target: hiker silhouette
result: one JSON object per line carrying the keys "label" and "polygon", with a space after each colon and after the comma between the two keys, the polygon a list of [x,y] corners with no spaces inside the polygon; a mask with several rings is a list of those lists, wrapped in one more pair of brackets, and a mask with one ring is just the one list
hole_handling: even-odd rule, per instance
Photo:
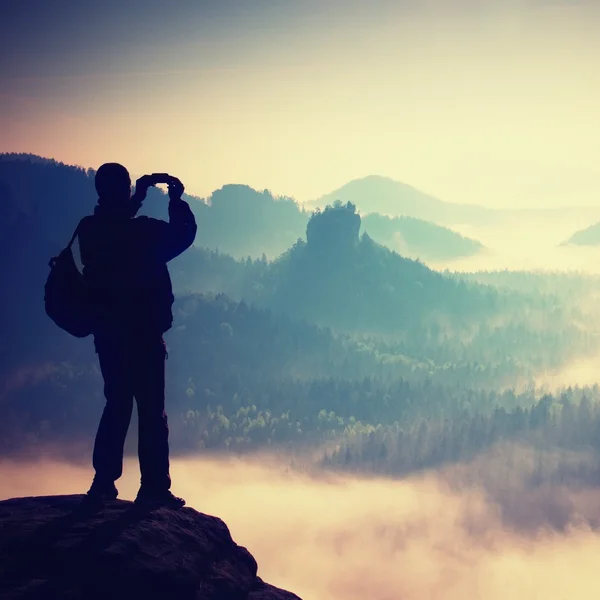
{"label": "hiker silhouette", "polygon": [[[93,456],[94,479],[85,501],[103,501],[117,498],[118,492],[114,482],[122,475],[124,445],[132,414],[134,397],[137,404],[139,429],[138,450],[141,475],[141,484],[136,503],[177,507],[186,503],[172,494],[169,467],[168,423],[165,408],[165,362],[167,355],[163,334],[172,326],[172,306],[174,299],[167,263],[188,248],[194,242],[197,226],[189,204],[181,198],[184,188],[180,180],[167,174],[145,175],[136,181],[135,193],[131,196],[131,179],[126,167],[116,163],[105,163],[94,175],[98,201],[93,215],[83,219],[78,229],[82,273],[95,314],[93,330],[95,348],[103,377],[106,402],[95,440]],[[146,196],[148,188],[157,183],[168,183],[169,222],[136,214]]]}

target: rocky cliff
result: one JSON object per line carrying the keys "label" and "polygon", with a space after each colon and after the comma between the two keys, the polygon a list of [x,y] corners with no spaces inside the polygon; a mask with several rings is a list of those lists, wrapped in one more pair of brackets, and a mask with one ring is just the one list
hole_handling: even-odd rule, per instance
{"label": "rocky cliff", "polygon": [[117,500],[95,510],[80,506],[82,496],[51,496],[12,499],[0,502],[0,599],[15,600],[83,599],[130,600],[136,599],[205,600],[299,600],[298,596],[266,584],[257,575],[257,563],[248,550],[234,542],[225,523],[218,518],[202,514],[191,508],[142,511],[129,501]]}

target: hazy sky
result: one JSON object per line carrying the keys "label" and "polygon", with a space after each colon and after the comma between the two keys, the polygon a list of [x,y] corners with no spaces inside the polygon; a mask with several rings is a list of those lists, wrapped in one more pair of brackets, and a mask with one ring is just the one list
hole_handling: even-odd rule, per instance
{"label": "hazy sky", "polygon": [[84,1],[18,0],[3,14],[0,36],[0,151],[32,152],[88,167],[112,160],[123,162],[135,174],[166,170],[182,178],[190,193],[204,195],[226,183],[244,183],[308,201],[353,179],[373,173],[390,176],[451,201],[500,206],[600,205],[600,50],[598,1],[562,0],[174,0],[169,4],[156,0],[112,0],[91,4]]}

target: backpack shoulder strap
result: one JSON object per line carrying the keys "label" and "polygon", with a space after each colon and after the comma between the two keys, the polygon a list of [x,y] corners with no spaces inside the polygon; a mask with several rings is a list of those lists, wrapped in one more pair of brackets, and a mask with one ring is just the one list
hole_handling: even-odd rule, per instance
{"label": "backpack shoulder strap", "polygon": [[76,228],[70,240],[65,249],[70,249],[73,243],[79,232],[81,221]]}
{"label": "backpack shoulder strap", "polygon": [[[84,217],[79,223],[76,228],[70,240],[66,246],[61,253],[71,249],[72,245],[79,233],[82,225],[89,217]],[[52,269],[56,263],[58,257],[54,257],[50,260],[49,265]]]}
{"label": "backpack shoulder strap", "polygon": [[71,248],[71,247],[79,233],[81,228],[82,224],[88,220],[90,218],[88,216],[84,217],[83,217],[77,226],[70,240],[65,249],[67,249]]}

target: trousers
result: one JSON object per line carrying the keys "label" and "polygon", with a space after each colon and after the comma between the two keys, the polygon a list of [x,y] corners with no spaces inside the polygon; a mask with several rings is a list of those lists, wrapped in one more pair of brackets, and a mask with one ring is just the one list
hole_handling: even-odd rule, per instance
{"label": "trousers", "polygon": [[149,493],[161,492],[171,488],[169,465],[168,421],[165,409],[165,361],[167,356],[166,347],[162,334],[152,335],[126,332],[96,335],[94,340],[104,384],[105,405],[95,440],[93,455],[93,466],[96,473],[95,480],[103,484],[109,484],[122,477],[124,445],[132,414],[134,397],[137,404],[138,416],[138,453],[141,476],[141,488]]}

